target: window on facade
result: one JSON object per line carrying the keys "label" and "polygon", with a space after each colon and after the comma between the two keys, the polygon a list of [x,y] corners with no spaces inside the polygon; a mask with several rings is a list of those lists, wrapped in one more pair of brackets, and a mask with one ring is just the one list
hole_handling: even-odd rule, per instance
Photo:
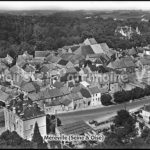
{"label": "window on facade", "polygon": [[14,123],[14,131],[16,131],[16,125]]}

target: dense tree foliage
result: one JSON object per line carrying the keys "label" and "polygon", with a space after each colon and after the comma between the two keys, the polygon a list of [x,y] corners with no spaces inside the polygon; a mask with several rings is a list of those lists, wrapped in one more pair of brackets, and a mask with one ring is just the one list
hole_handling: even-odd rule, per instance
{"label": "dense tree foliage", "polygon": [[[1,14],[0,17],[1,22],[0,23],[0,56],[3,57],[8,53],[14,57],[18,54],[22,53],[23,51],[27,51],[33,54],[34,50],[55,50],[65,45],[68,45],[80,43],[86,38],[94,37],[98,42],[106,42],[110,47],[115,48],[120,48],[124,49],[138,46],[145,45],[150,42],[150,22],[141,22],[134,19],[120,20],[113,20],[112,18],[104,19],[98,16],[97,18],[85,19],[85,15],[81,13],[77,12],[68,12],[70,13],[62,12],[58,12],[50,15],[19,15]],[[114,32],[117,26],[123,26],[125,25],[131,26],[135,29],[138,25],[140,31],[142,32],[142,36],[134,35],[132,39],[128,40],[121,39],[115,35],[114,37]]]}
{"label": "dense tree foliage", "polygon": [[124,148],[128,147],[128,145],[132,143],[132,138],[136,138],[137,132],[136,125],[135,127],[136,120],[130,115],[128,111],[124,110],[121,110],[117,112],[117,115],[114,120],[113,128],[111,128],[111,131],[109,131],[105,132],[105,139],[103,143],[99,145],[98,144],[95,148]]}
{"label": "dense tree foliage", "polygon": [[117,103],[121,103],[126,102],[130,100],[131,100],[132,96],[131,93],[132,95],[132,91],[117,91],[119,92],[115,92],[114,95],[114,101]]}
{"label": "dense tree foliage", "polygon": [[8,131],[3,132],[0,136],[0,148],[4,149],[8,148],[13,149],[11,148],[16,149],[22,148],[21,149],[23,148],[24,149],[35,149],[37,148],[37,144],[33,142],[31,142],[27,140],[21,138],[15,131],[11,132],[7,130]]}
{"label": "dense tree foliage", "polygon": [[102,106],[103,105],[107,106],[112,104],[111,99],[112,101],[112,98],[110,94],[102,94],[101,99]]}
{"label": "dense tree foliage", "polygon": [[[47,130],[47,134],[51,134],[50,133],[54,134],[55,133],[56,121],[56,117],[53,115],[50,116],[48,113],[46,116],[46,122]],[[60,126],[61,125],[61,121],[57,116],[57,126]]]}
{"label": "dense tree foliage", "polygon": [[127,140],[131,138],[131,137],[135,137],[136,135],[136,129],[135,127],[136,119],[131,116],[128,111],[124,110],[121,110],[117,112],[117,116],[115,117],[114,122],[116,128],[115,129],[115,133],[118,135],[116,136],[120,138],[118,139],[125,139]]}
{"label": "dense tree foliage", "polygon": [[40,148],[42,148],[43,150],[43,148],[46,149],[47,149],[47,144],[45,143],[44,142],[39,130],[38,123],[36,122],[35,124],[33,138],[32,136],[32,141],[35,143],[37,143],[37,147]]}
{"label": "dense tree foliage", "polygon": [[129,91],[119,91],[114,93],[114,100],[116,103],[120,103],[127,102],[131,100],[133,100],[141,98],[145,96],[149,96],[150,94],[150,87],[148,84],[144,89],[142,88],[137,87]]}

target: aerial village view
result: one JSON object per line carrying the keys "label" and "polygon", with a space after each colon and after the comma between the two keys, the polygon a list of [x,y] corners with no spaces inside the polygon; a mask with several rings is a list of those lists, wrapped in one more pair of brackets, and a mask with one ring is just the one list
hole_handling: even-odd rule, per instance
{"label": "aerial village view", "polygon": [[[11,2],[0,2],[3,9],[0,7],[0,149],[7,148],[20,149],[18,148],[33,149],[78,149],[133,148],[150,148],[150,10],[141,10],[143,5],[149,5],[149,2],[129,2],[130,6],[132,4],[139,6],[138,10],[124,10],[127,2],[111,2],[118,7],[122,6],[122,10],[97,10],[84,10],[84,7],[74,11],[68,10],[69,3],[75,7],[81,3],[86,6],[86,3],[93,5],[96,9],[96,5],[101,5],[104,3],[100,2],[57,2],[56,5],[60,4],[66,6],[66,10],[52,10],[50,9],[54,2],[42,2],[37,6],[37,2],[30,3],[26,2],[19,3]],[[26,3],[29,7],[32,4],[36,6],[38,10],[26,10]],[[10,9],[4,10],[5,6],[10,3]],[[40,10],[39,7],[45,6],[51,7]],[[22,9],[17,10],[17,6]],[[25,9],[20,7],[24,5]]]}

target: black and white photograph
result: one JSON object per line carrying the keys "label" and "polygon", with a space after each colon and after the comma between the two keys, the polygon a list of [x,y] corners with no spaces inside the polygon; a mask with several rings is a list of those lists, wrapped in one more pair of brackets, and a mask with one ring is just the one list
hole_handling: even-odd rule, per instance
{"label": "black and white photograph", "polygon": [[0,149],[138,149],[150,148],[150,1],[0,1]]}

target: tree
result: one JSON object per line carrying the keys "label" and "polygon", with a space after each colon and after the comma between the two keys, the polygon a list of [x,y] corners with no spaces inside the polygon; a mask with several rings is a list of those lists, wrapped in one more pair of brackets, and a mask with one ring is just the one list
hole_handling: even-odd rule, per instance
{"label": "tree", "polygon": [[144,90],[145,91],[145,95],[148,96],[150,95],[150,86],[149,85],[147,86],[146,87]]}
{"label": "tree", "polygon": [[61,126],[61,121],[58,117],[57,120],[57,126]]}
{"label": "tree", "polygon": [[102,106],[103,105],[107,106],[112,104],[111,99],[112,99],[111,95],[107,94],[102,94],[101,99]]}
{"label": "tree", "polygon": [[115,133],[117,134],[117,137],[120,137],[118,138],[123,140],[124,138],[126,141],[130,140],[131,137],[135,137],[137,133],[137,130],[135,126],[136,120],[136,119],[131,116],[128,111],[124,110],[121,110],[117,112],[117,115],[114,120],[115,129]]}
{"label": "tree", "polygon": [[133,99],[137,99],[142,97],[145,96],[145,92],[144,89],[137,87],[133,89],[132,90],[132,95],[133,93],[132,97]]}
{"label": "tree", "polygon": [[141,137],[142,137],[145,141],[150,133],[150,129],[148,128],[144,128],[142,131]]}
{"label": "tree", "polygon": [[128,120],[129,119],[133,117],[129,114],[129,112],[125,110],[121,110],[117,112],[117,115],[114,120],[114,123],[116,127],[122,126],[126,125],[125,124]]}
{"label": "tree", "polygon": [[[49,113],[47,116],[46,114],[46,122],[47,130],[47,134],[52,133],[54,134],[55,133],[56,121],[56,116],[55,115],[51,115],[50,117]],[[60,126],[61,125],[61,121],[58,117],[57,119],[57,126]]]}
{"label": "tree", "polygon": [[38,143],[37,144],[38,148],[47,148],[45,142],[44,144],[43,139],[41,135],[39,129],[37,121],[35,124],[33,137],[32,138],[32,142]]}
{"label": "tree", "polygon": [[26,140],[20,137],[15,131],[11,132],[8,130],[4,132],[0,135],[0,148],[6,148],[4,149],[8,148],[12,149],[12,148],[16,149],[20,148],[29,149],[37,148],[36,143]]}
{"label": "tree", "polygon": [[117,103],[122,103],[126,101],[126,96],[127,96],[125,92],[123,91],[117,91],[119,92],[115,92],[114,95],[114,101]]}
{"label": "tree", "polygon": [[130,101],[132,98],[132,91],[117,91],[119,92],[115,92],[114,95],[114,101],[117,103],[121,103]]}
{"label": "tree", "polygon": [[110,133],[106,136],[106,137],[104,141],[104,144],[108,146],[106,147],[110,147],[109,148],[113,146],[116,146],[117,147],[122,145],[124,143],[122,143],[120,138],[118,138],[117,134],[116,134],[112,132]]}

